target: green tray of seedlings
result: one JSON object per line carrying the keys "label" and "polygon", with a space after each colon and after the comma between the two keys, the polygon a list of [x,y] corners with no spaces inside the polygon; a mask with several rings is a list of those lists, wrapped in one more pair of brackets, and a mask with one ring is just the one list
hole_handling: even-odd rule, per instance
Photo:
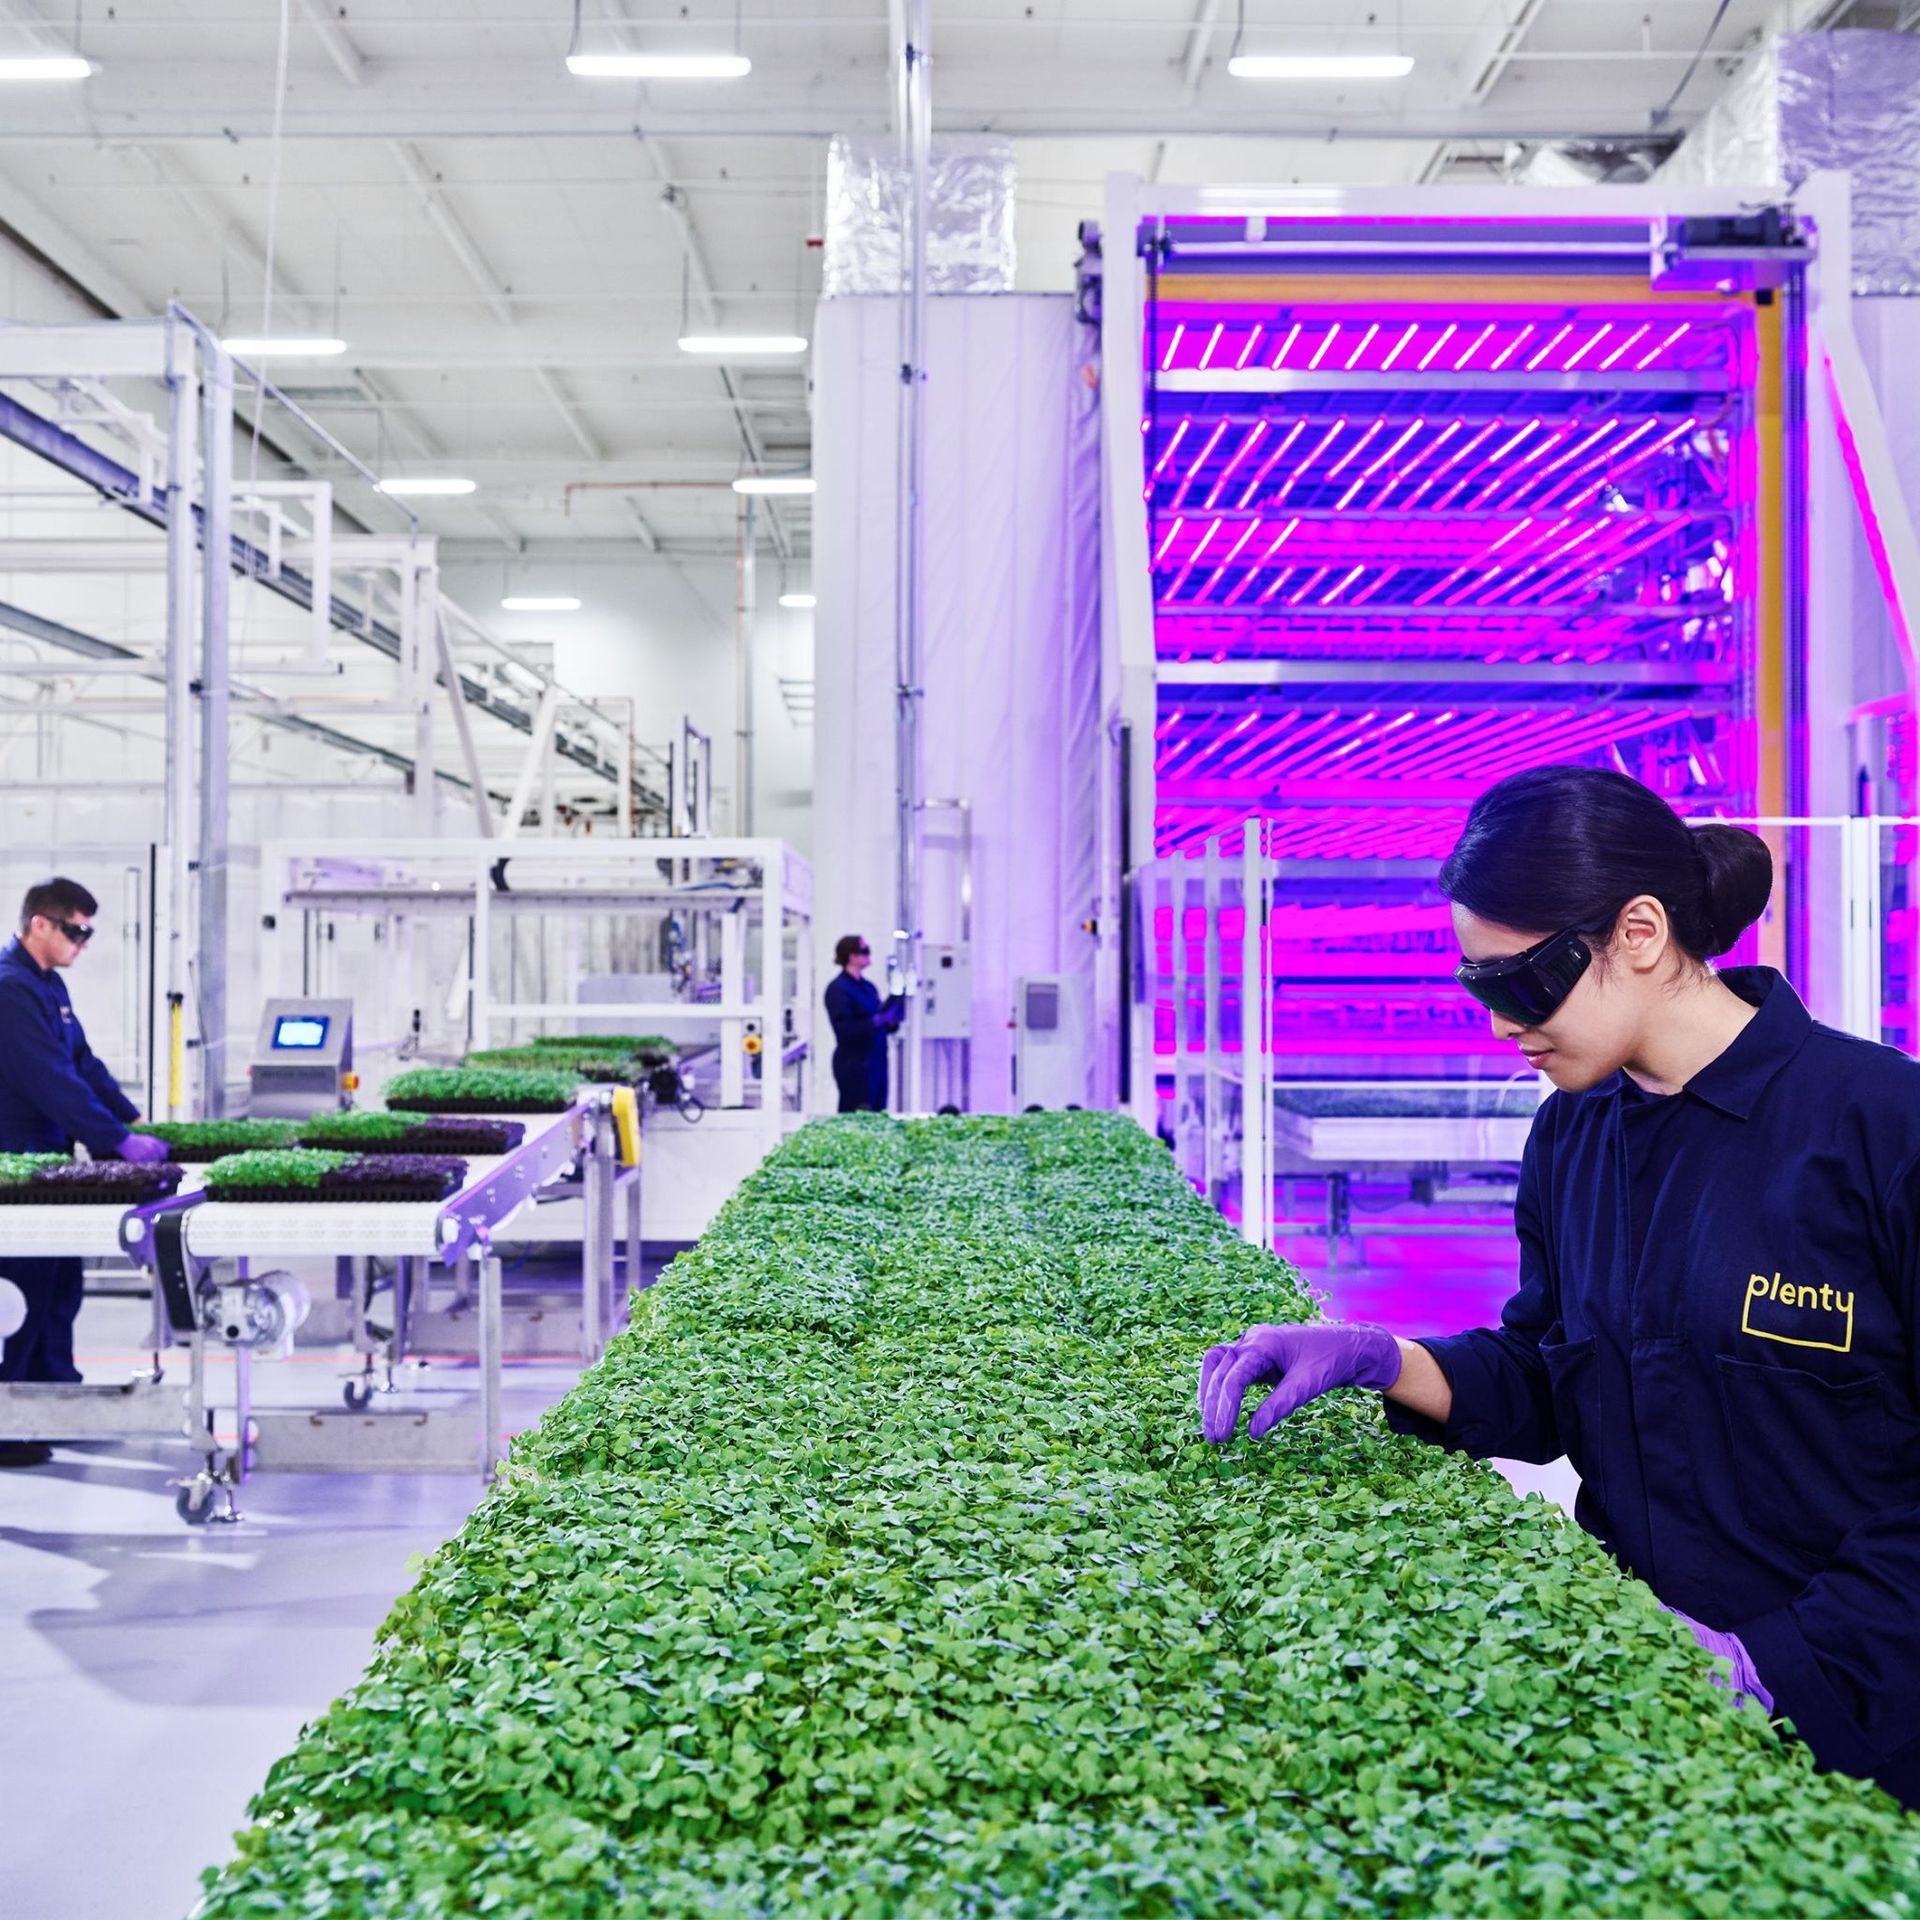
{"label": "green tray of seedlings", "polygon": [[176,1164],[202,1164],[240,1153],[277,1149],[291,1145],[298,1124],[291,1121],[240,1118],[184,1122],[138,1123],[132,1130],[161,1140],[168,1148],[169,1160]]}
{"label": "green tray of seedlings", "polygon": [[525,1136],[523,1123],[477,1115],[464,1117],[371,1111],[354,1111],[319,1116],[299,1128],[298,1145],[370,1155],[448,1154],[466,1157],[496,1157],[514,1150]]}
{"label": "green tray of seedlings", "polygon": [[389,1111],[460,1115],[553,1113],[564,1111],[574,1103],[581,1081],[576,1073],[538,1066],[520,1070],[463,1066],[458,1068],[417,1068],[406,1071],[387,1084],[383,1094]]}
{"label": "green tray of seedlings", "polygon": [[215,1161],[203,1178],[203,1188],[209,1200],[237,1203],[309,1203],[322,1199],[321,1182],[327,1172],[350,1164],[357,1156],[350,1153],[298,1148],[244,1152]]}

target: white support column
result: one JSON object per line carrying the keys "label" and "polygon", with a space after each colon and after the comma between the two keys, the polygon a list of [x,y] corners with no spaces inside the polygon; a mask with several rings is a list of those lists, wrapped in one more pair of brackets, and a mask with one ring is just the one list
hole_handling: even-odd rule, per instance
{"label": "white support column", "polygon": [[1879,852],[1882,823],[1878,818],[1847,818],[1842,825],[1843,950],[1841,1028],[1854,1035],[1877,1042],[1881,1039],[1883,990],[1881,870]]}
{"label": "white support column", "polygon": [[1222,859],[1219,841],[1210,838],[1204,846],[1202,890],[1206,924],[1204,956],[1205,976],[1205,1068],[1204,1093],[1206,1144],[1203,1172],[1206,1197],[1217,1204],[1217,1188],[1223,1173],[1221,1149],[1224,1115],[1220,1006],[1222,973],[1219,918],[1222,894]]}
{"label": "white support column", "polygon": [[491,862],[484,852],[477,856],[473,917],[473,947],[469,984],[473,1051],[482,1051],[492,1046],[491,987]]}
{"label": "white support column", "polygon": [[536,712],[526,750],[501,829],[501,838],[518,838],[522,821],[533,800],[536,784],[542,780],[558,715],[560,696],[557,688],[549,686]]}
{"label": "white support column", "polygon": [[[740,1006],[744,1000],[746,926],[744,913],[729,910],[721,915],[721,1001],[724,1006]],[[720,1021],[721,1071],[721,1107],[735,1109],[744,1105],[744,1023],[737,1018]]]}
{"label": "white support column", "polygon": [[195,744],[191,704],[198,597],[198,534],[193,505],[198,481],[199,378],[195,336],[178,322],[169,322],[171,353],[167,490],[166,724],[160,917],[164,932],[163,999],[153,1010],[156,1083],[165,1089],[165,1114],[170,1120],[185,1117],[186,1093],[173,1071],[172,1022],[184,1017],[188,980],[188,895],[195,834],[192,805]]}
{"label": "white support column", "polygon": [[784,1084],[785,1023],[782,1014],[785,993],[784,924],[782,905],[784,849],[770,844],[762,863],[761,899],[763,927],[761,972],[757,1002],[761,1010],[760,1096],[763,1139],[769,1153],[779,1144],[782,1128],[782,1096]]}
{"label": "white support column", "polygon": [[233,556],[231,531],[233,430],[233,374],[230,356],[217,346],[208,353],[203,398],[205,419],[203,464],[199,799],[197,968],[194,997],[200,1033],[204,1116],[217,1118],[225,1113],[227,1052],[229,797],[231,730],[229,620]]}
{"label": "white support column", "polygon": [[1241,998],[1242,1148],[1242,1234],[1245,1241],[1265,1247],[1269,1243],[1271,1204],[1271,1068],[1266,1046],[1265,930],[1267,883],[1262,821],[1250,818],[1243,830],[1242,890],[1243,918]]}

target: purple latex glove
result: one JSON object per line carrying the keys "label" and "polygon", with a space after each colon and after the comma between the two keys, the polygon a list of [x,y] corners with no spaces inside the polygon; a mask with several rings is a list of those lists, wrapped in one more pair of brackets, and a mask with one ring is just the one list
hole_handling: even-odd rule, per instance
{"label": "purple latex glove", "polygon": [[155,1164],[167,1161],[170,1150],[165,1142],[150,1135],[131,1133],[119,1144],[118,1153],[121,1160],[139,1164]]}
{"label": "purple latex glove", "polygon": [[1401,1357],[1395,1337],[1369,1324],[1255,1325],[1234,1342],[1209,1349],[1201,1363],[1199,1400],[1204,1438],[1218,1445],[1232,1438],[1247,1389],[1257,1384],[1280,1383],[1252,1414],[1246,1432],[1255,1441],[1309,1401],[1337,1387],[1356,1386],[1385,1391],[1400,1377]]}
{"label": "purple latex glove", "polygon": [[1692,1632],[1705,1652],[1732,1665],[1731,1677],[1717,1667],[1711,1671],[1715,1683],[1733,1692],[1737,1698],[1751,1697],[1770,1715],[1774,1712],[1774,1699],[1760,1680],[1745,1647],[1735,1634],[1711,1629],[1676,1608],[1668,1607],[1663,1605],[1663,1609],[1685,1624]]}

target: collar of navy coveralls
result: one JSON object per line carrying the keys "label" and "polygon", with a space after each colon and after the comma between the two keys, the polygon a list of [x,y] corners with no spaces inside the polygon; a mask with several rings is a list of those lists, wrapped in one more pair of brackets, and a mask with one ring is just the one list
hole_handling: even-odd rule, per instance
{"label": "collar of navy coveralls", "polygon": [[25,947],[23,941],[16,935],[9,939],[4,948],[0,948],[0,959],[16,957],[35,975],[42,979],[53,979],[53,969],[41,965]]}
{"label": "collar of navy coveralls", "polygon": [[[1719,977],[1737,996],[1756,1008],[1755,1016],[1726,1049],[1679,1090],[1735,1120],[1748,1120],[1765,1089],[1799,1052],[1815,1024],[1791,985],[1773,967],[1755,966],[1721,970]],[[1591,1091],[1593,1095],[1625,1102],[1652,1099],[1621,1070]]]}

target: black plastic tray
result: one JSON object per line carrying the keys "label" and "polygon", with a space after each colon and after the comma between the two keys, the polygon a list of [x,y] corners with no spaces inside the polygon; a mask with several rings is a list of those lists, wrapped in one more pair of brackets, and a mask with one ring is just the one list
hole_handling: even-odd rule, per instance
{"label": "black plastic tray", "polygon": [[177,1180],[171,1184],[160,1182],[140,1184],[90,1185],[68,1182],[42,1184],[36,1188],[31,1181],[0,1186],[0,1205],[92,1205],[117,1204],[133,1207],[171,1196],[179,1185]]}
{"label": "black plastic tray", "polygon": [[460,1183],[431,1183],[420,1179],[413,1181],[396,1180],[382,1183],[359,1182],[350,1187],[342,1185],[322,1186],[319,1197],[326,1202],[357,1201],[391,1203],[438,1202],[458,1192]]}

